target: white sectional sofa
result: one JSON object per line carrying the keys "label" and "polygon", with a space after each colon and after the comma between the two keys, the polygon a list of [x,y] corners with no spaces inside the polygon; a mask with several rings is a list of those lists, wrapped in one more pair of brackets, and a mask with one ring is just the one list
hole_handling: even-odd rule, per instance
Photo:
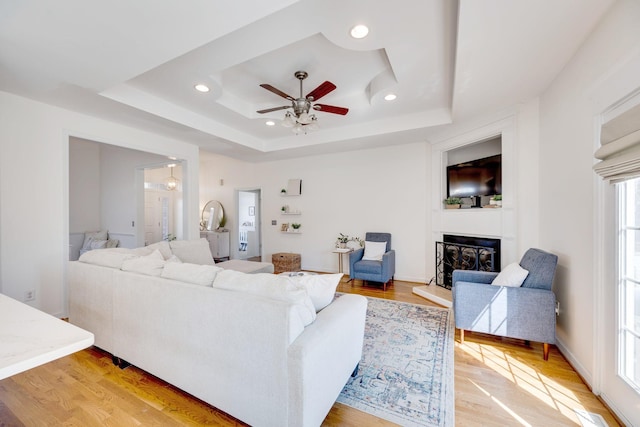
{"label": "white sectional sofa", "polygon": [[367,299],[357,295],[344,295],[334,300],[336,275],[307,276],[298,280],[266,273],[249,274],[196,263],[178,263],[174,255],[195,261],[206,258],[201,243],[195,241],[160,248],[129,251],[118,249],[91,251],[69,264],[69,300],[70,322],[94,333],[95,345],[111,353],[115,360],[124,360],[166,381],[253,426],[316,426],[320,425],[361,358]]}

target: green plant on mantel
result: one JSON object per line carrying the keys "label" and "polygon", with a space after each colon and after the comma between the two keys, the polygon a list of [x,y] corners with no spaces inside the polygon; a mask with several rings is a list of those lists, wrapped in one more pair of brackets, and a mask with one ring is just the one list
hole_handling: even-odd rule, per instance
{"label": "green plant on mantel", "polygon": [[449,205],[456,205],[461,204],[462,200],[460,198],[456,197],[449,197],[443,200],[444,204]]}
{"label": "green plant on mantel", "polygon": [[291,225],[293,229],[298,230],[301,226],[301,224],[297,223],[292,223]]}
{"label": "green plant on mantel", "polygon": [[284,188],[283,187],[280,191],[281,194],[286,194],[287,192],[288,191]]}
{"label": "green plant on mantel", "polygon": [[492,198],[493,200],[498,201],[502,201],[502,195],[494,195]]}

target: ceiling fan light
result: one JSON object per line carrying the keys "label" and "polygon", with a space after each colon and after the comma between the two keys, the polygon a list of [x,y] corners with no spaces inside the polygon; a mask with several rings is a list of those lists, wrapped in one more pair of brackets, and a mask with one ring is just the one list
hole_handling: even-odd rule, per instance
{"label": "ceiling fan light", "polygon": [[313,116],[312,114],[310,123],[311,124],[307,125],[308,130],[313,131],[319,129],[317,117],[314,114]]}
{"label": "ceiling fan light", "polygon": [[364,38],[368,35],[369,31],[368,27],[365,25],[360,24],[355,26],[351,29],[350,34],[353,38],[360,39]]}
{"label": "ceiling fan light", "polygon": [[293,127],[295,123],[295,122],[290,112],[287,112],[283,121],[282,122],[282,126],[285,127]]}
{"label": "ceiling fan light", "polygon": [[297,121],[302,124],[307,124],[311,122],[311,119],[308,113],[304,112],[300,114]]}
{"label": "ceiling fan light", "polygon": [[302,132],[303,128],[303,127],[300,123],[296,123],[295,126],[293,126],[292,130],[294,134],[298,135]]}

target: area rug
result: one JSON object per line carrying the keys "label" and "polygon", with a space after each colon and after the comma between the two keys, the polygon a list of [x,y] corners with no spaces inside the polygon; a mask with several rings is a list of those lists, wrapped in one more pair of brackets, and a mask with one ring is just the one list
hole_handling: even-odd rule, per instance
{"label": "area rug", "polygon": [[363,352],[357,376],[349,380],[336,401],[403,426],[454,426],[454,358],[453,354],[454,328],[452,321],[452,312],[448,309],[398,302],[368,297],[368,303]]}

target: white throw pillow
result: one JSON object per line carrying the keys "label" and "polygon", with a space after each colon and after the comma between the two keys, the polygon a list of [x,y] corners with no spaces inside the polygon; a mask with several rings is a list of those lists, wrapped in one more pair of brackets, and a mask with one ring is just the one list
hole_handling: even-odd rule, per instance
{"label": "white throw pillow", "polygon": [[85,263],[120,269],[124,261],[137,257],[130,250],[124,251],[113,249],[103,249],[105,250],[90,251],[86,252],[80,256],[79,261]]}
{"label": "white throw pillow", "polygon": [[503,269],[493,281],[491,284],[497,286],[520,287],[529,274],[529,272],[521,267],[518,263],[512,263]]}
{"label": "white throw pillow", "polygon": [[106,248],[107,242],[107,240],[97,240],[93,239],[95,240],[90,240],[90,242],[89,246],[91,250],[99,249],[103,249]]}
{"label": "white throw pillow", "polygon": [[316,312],[318,312],[327,306],[333,301],[337,287],[344,273],[337,273],[335,274],[323,274],[311,275],[293,276],[289,278],[304,287],[307,291],[314,305]]}
{"label": "white throw pillow", "polygon": [[160,251],[157,249],[148,255],[125,260],[122,264],[121,270],[125,271],[129,271],[152,276],[160,276],[163,270],[165,263],[164,259]]}
{"label": "white throw pillow", "polygon": [[161,277],[165,278],[194,284],[204,286],[211,286],[218,272],[222,271],[223,269],[219,267],[208,265],[201,265],[179,262],[168,260],[165,264],[164,270],[162,272]]}
{"label": "white throw pillow", "polygon": [[96,240],[105,240],[105,242],[108,238],[108,231],[106,230],[101,230],[103,231],[85,232],[84,242],[83,243],[82,249],[88,250],[92,249],[90,247],[91,241]]}
{"label": "white throw pillow", "polygon": [[316,318],[316,311],[312,301],[305,288],[288,277],[276,275],[268,273],[259,273],[249,274],[231,270],[222,270],[216,276],[213,283],[213,287],[252,294],[261,296],[275,300],[289,302],[293,304],[300,319],[304,326],[311,324]]}
{"label": "white throw pillow", "polygon": [[177,240],[170,242],[170,246],[172,253],[176,255],[181,260],[186,263],[200,264],[205,265],[214,265],[215,263],[209,246],[209,242],[203,238],[193,240]]}
{"label": "white throw pillow", "polygon": [[365,241],[365,249],[364,254],[362,260],[371,260],[380,261],[386,251],[386,247],[387,243],[385,242],[377,242]]}
{"label": "white throw pillow", "polygon": [[168,260],[172,255],[171,246],[170,248],[169,242],[165,241],[160,241],[146,246],[146,248],[153,251],[154,250],[158,249],[162,255],[165,260]]}

